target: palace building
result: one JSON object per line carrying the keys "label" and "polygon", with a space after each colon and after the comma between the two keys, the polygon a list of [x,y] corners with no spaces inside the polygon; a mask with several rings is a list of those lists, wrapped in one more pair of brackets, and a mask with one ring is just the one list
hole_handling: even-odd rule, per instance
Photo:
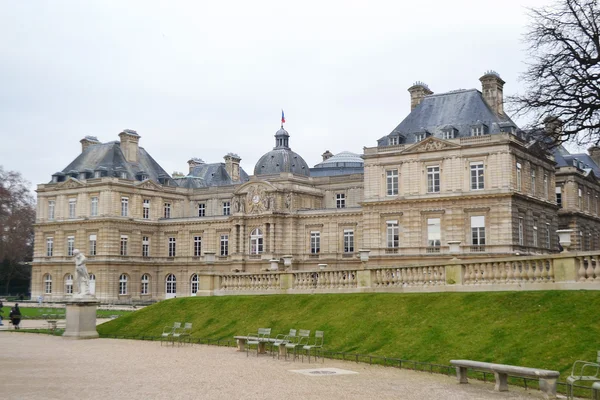
{"label": "palace building", "polygon": [[251,176],[240,167],[241,156],[229,152],[222,162],[207,163],[197,157],[188,160],[189,174],[168,174],[140,144],[141,135],[131,129],[122,131],[118,141],[103,143],[90,135],[81,140],[82,150],[68,166],[53,175],[49,183],[38,185],[37,215],[31,289],[33,298],[42,295],[48,301],[61,301],[73,295],[73,249],[80,249],[86,256],[94,293],[100,300],[115,302],[154,301],[177,296],[193,296],[201,292],[199,275],[222,272],[243,274],[273,268],[313,271],[321,263],[331,270],[360,266],[359,249],[370,250],[370,265],[385,267],[451,260],[549,253],[558,252],[557,229],[572,229],[573,249],[600,250],[600,222],[598,210],[600,149],[590,149],[590,154],[570,154],[562,147],[548,153],[541,141],[522,131],[503,110],[503,80],[492,70],[480,78],[481,88],[436,94],[419,81],[409,89],[412,112],[387,135],[372,139],[374,147],[365,147],[362,155],[344,151],[334,155],[326,150],[322,162],[311,168],[290,146],[292,137],[283,127],[275,133],[275,146],[257,161]]}

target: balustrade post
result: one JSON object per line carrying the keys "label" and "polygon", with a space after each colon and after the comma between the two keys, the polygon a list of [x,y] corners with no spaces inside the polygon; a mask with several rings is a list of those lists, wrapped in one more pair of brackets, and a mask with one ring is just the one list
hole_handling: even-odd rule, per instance
{"label": "balustrade post", "polygon": [[292,289],[294,286],[294,274],[292,273],[283,273],[279,274],[279,288],[283,290]]}
{"label": "balustrade post", "polygon": [[452,265],[447,265],[441,268],[445,271],[445,280],[446,284],[451,285],[456,284],[463,285],[464,283],[463,267],[459,264]]}
{"label": "balustrade post", "polygon": [[553,265],[554,277],[555,282],[576,282],[579,278],[578,272],[580,263],[578,257],[570,256],[572,257],[558,258],[554,259]]}
{"label": "balustrade post", "polygon": [[357,284],[358,288],[369,288],[373,287],[373,271],[371,270],[359,270],[357,271],[356,272],[357,280]]}

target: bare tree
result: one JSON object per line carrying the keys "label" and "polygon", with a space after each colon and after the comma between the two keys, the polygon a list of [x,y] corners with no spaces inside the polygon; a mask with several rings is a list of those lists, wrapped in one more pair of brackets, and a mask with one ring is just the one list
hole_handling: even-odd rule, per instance
{"label": "bare tree", "polygon": [[26,279],[30,273],[30,269],[24,262],[31,260],[33,252],[33,242],[34,234],[33,225],[35,221],[35,210],[33,197],[29,190],[29,183],[24,180],[19,172],[5,171],[0,165],[0,280],[7,291],[12,280],[17,278]]}
{"label": "bare tree", "polygon": [[557,145],[569,141],[573,141],[581,145],[600,144],[600,10],[597,0],[560,0],[548,8],[530,9],[531,24],[525,37],[531,56],[527,71],[521,77],[527,86],[524,94],[510,97],[508,101],[511,108],[519,115],[526,115],[532,118],[531,128],[543,128],[545,123],[550,122],[546,127]]}

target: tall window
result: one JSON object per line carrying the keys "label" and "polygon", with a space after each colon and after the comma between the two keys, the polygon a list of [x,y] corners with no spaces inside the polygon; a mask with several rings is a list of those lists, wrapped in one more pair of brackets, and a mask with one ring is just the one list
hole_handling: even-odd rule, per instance
{"label": "tall window", "polygon": [[262,232],[258,227],[251,232],[250,241],[250,254],[261,254],[263,251],[263,236]]}
{"label": "tall window", "polygon": [[224,234],[220,235],[220,255],[223,256],[227,256],[228,254],[228,236],[227,234]]}
{"label": "tall window", "polygon": [[225,201],[224,203],[223,201],[223,215],[226,216],[230,215],[231,206],[229,201]]}
{"label": "tall window", "polygon": [[98,214],[98,197],[94,196],[95,197],[91,197],[91,201],[90,216],[97,216]]}
{"label": "tall window", "polygon": [[52,257],[53,255],[53,237],[47,237],[46,244],[46,253],[47,257]]}
{"label": "tall window", "polygon": [[73,294],[73,278],[72,274],[67,274],[65,277],[65,294]]}
{"label": "tall window", "polygon": [[345,199],[345,194],[343,193],[337,193],[336,196],[336,208],[340,209],[341,208],[345,208],[346,204]]}
{"label": "tall window", "polygon": [[520,217],[518,219],[518,235],[519,245],[524,245],[524,228],[523,219],[524,218]]}
{"label": "tall window", "polygon": [[390,196],[394,195],[398,195],[398,171],[397,169],[393,169],[391,170],[387,170],[386,173],[386,177],[387,195]]}
{"label": "tall window", "polygon": [[171,274],[169,274],[166,279],[166,291],[167,295],[175,295],[176,293],[176,279],[175,275]]}
{"label": "tall window", "polygon": [[344,230],[344,252],[347,253],[353,253],[354,251],[354,234],[353,230]]}
{"label": "tall window", "polygon": [[75,218],[76,216],[76,199],[72,198],[73,199],[69,199],[69,218]]}
{"label": "tall window", "polygon": [[202,242],[202,237],[200,236],[194,236],[193,241],[193,246],[194,252],[193,250],[193,255],[197,257],[202,255],[201,254]]}
{"label": "tall window", "polygon": [[316,231],[314,231],[310,233],[310,250],[311,254],[316,254],[320,253],[320,232]]}
{"label": "tall window", "polygon": [[587,207],[586,207],[589,212],[591,209],[591,193],[592,192],[588,191],[587,196]]}
{"label": "tall window", "polygon": [[164,203],[164,218],[171,218],[171,204],[169,203]]}
{"label": "tall window", "polygon": [[93,234],[89,235],[89,255],[91,256],[95,256],[97,253],[97,236],[96,234]]}
{"label": "tall window", "polygon": [[579,209],[581,209],[583,208],[582,195],[582,190],[580,187],[578,190],[578,205]]}
{"label": "tall window", "polygon": [[45,294],[51,294],[52,292],[52,278],[50,274],[45,274],[44,277],[44,290]]}
{"label": "tall window", "polygon": [[485,216],[471,216],[471,227],[472,245],[477,246],[482,246],[486,244],[485,233]]}
{"label": "tall window", "polygon": [[538,223],[537,219],[534,219],[533,222],[533,245],[534,247],[538,247]]}
{"label": "tall window", "polygon": [[128,292],[128,276],[125,274],[121,274],[119,278],[119,295],[126,295]]}
{"label": "tall window", "polygon": [[73,253],[75,241],[75,237],[73,236],[68,236],[67,239],[67,256],[73,256]]}
{"label": "tall window", "polygon": [[550,228],[550,224],[548,223],[546,223],[546,228],[545,226],[546,232],[546,236],[545,234],[546,242],[546,248],[548,248],[549,249],[551,245]]}
{"label": "tall window", "polygon": [[150,240],[148,236],[143,236],[142,239],[142,257],[149,257],[150,253],[149,249],[150,247]]}
{"label": "tall window", "polygon": [[140,292],[142,295],[146,295],[149,294],[149,286],[150,278],[148,274],[144,274],[141,278],[141,288]]}
{"label": "tall window", "polygon": [[198,217],[204,217],[206,214],[206,207],[205,203],[198,203]]}
{"label": "tall window", "polygon": [[517,191],[521,191],[522,189],[522,168],[520,163],[516,163],[516,181]]}
{"label": "tall window", "polygon": [[145,219],[149,219],[150,217],[150,200],[148,199],[144,199],[143,202],[142,218]]}
{"label": "tall window", "polygon": [[544,193],[544,197],[547,199],[549,199],[549,188],[548,175],[545,171],[544,173],[543,178],[543,182],[544,188],[543,186]]}
{"label": "tall window", "polygon": [[92,295],[96,295],[95,294],[96,277],[94,273],[89,273],[89,280],[90,292]]}
{"label": "tall window", "polygon": [[127,256],[128,254],[128,236],[124,235],[121,235],[120,242],[120,255],[123,256]]}
{"label": "tall window", "polygon": [[428,166],[427,169],[427,191],[430,193],[436,193],[440,191],[440,170],[439,166]]}
{"label": "tall window", "polygon": [[176,255],[176,238],[174,237],[169,237],[168,242],[168,256],[171,257],[175,257]]}
{"label": "tall window", "polygon": [[50,220],[54,220],[55,216],[55,200],[49,200],[48,203],[48,219]]}
{"label": "tall window", "polygon": [[471,178],[471,190],[477,190],[484,189],[484,166],[483,162],[473,162],[470,164]]}
{"label": "tall window", "polygon": [[428,247],[441,247],[441,225],[440,218],[428,218],[427,221],[428,243]]}
{"label": "tall window", "polygon": [[199,283],[199,279],[197,274],[193,274],[191,277],[190,283],[191,291],[191,295],[196,295],[196,294],[198,291]]}
{"label": "tall window", "polygon": [[557,205],[561,208],[562,208],[562,190],[560,186],[556,186],[555,190],[556,198]]}
{"label": "tall window", "polygon": [[390,248],[398,248],[399,246],[399,228],[398,221],[387,221],[387,247]]}
{"label": "tall window", "polygon": [[531,169],[531,191],[532,195],[536,195],[536,170],[534,166],[532,164]]}

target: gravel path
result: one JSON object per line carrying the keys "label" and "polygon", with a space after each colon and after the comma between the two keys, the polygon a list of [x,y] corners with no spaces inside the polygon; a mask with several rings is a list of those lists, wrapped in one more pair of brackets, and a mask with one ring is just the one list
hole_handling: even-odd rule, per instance
{"label": "gravel path", "polygon": [[[493,384],[477,382],[460,386],[454,377],[346,362],[326,360],[324,364],[278,360],[267,356],[249,357],[233,348],[198,345],[182,347],[161,347],[158,342],[101,339],[89,340],[71,340],[45,335],[8,332],[1,332],[0,337],[0,398],[5,399],[183,399],[275,399],[298,400],[317,399],[404,399],[457,399],[542,399],[541,392],[527,392],[519,388],[510,387],[510,392],[493,392]],[[359,373],[355,374],[328,376],[309,376],[289,371],[310,368],[338,368]]]}

